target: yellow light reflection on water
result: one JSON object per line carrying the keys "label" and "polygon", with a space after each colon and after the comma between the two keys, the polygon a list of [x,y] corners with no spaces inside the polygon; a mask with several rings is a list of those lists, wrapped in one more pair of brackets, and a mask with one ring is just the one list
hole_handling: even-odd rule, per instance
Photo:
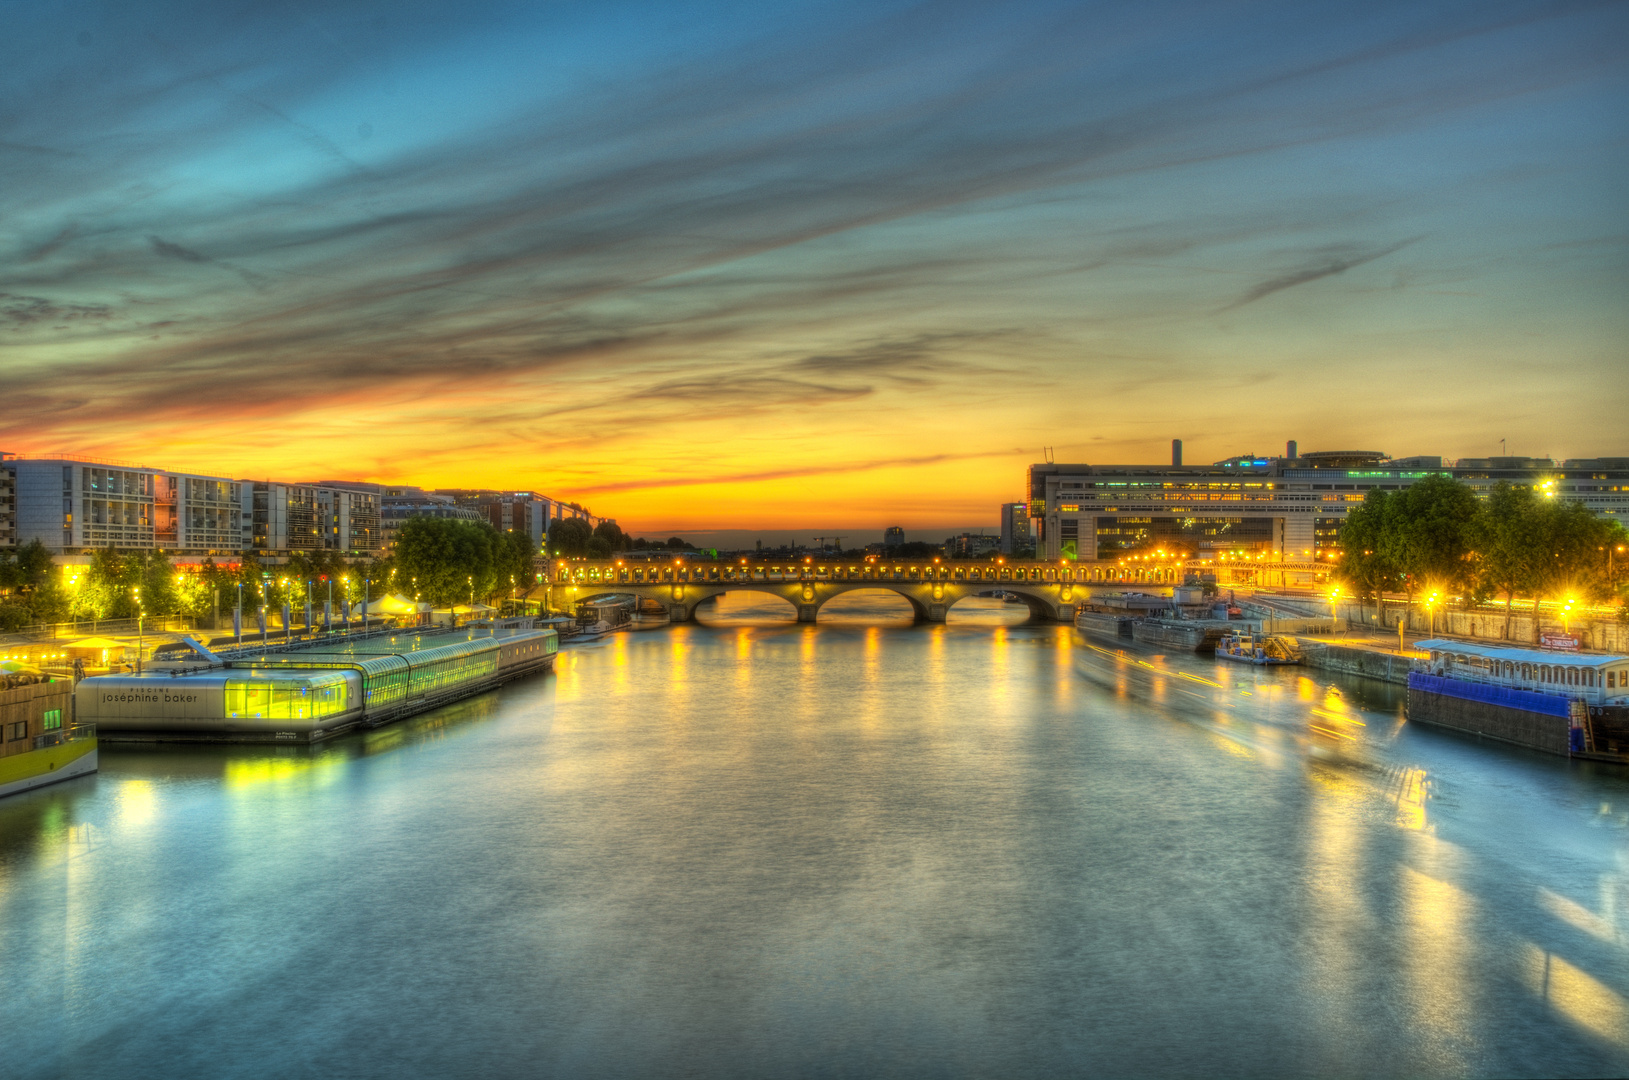
{"label": "yellow light reflection on water", "polygon": [[1539,904],[1553,915],[1575,928],[1606,942],[1617,943],[1619,939],[1618,931],[1610,920],[1599,915],[1573,900],[1540,886],[1538,892]]}
{"label": "yellow light reflection on water", "polygon": [[148,824],[156,817],[158,809],[156,791],[152,781],[133,779],[124,782],[120,785],[116,799],[118,825],[138,827]]}
{"label": "yellow light reflection on water", "polygon": [[1400,867],[1399,895],[1406,944],[1403,967],[1416,1019],[1426,1025],[1435,1037],[1445,1041],[1444,1053],[1464,1052],[1461,1043],[1469,1038],[1476,1007],[1471,997],[1475,985],[1468,969],[1468,934],[1474,901],[1468,894],[1446,881],[1434,878],[1407,866]]}
{"label": "yellow light reflection on water", "polygon": [[264,757],[229,760],[225,765],[224,786],[229,792],[240,793],[248,789],[303,779],[325,781],[333,779],[345,768],[346,760],[341,754],[330,753],[315,757]]}
{"label": "yellow light reflection on water", "polygon": [[1429,797],[1429,787],[1426,770],[1417,768],[1407,768],[1400,773],[1396,809],[1396,825],[1414,831],[1425,831],[1427,822],[1426,802]]}
{"label": "yellow light reflection on water", "polygon": [[1629,1007],[1622,997],[1588,973],[1557,955],[1529,943],[1523,948],[1522,967],[1529,989],[1573,1024],[1619,1047],[1629,1047]]}

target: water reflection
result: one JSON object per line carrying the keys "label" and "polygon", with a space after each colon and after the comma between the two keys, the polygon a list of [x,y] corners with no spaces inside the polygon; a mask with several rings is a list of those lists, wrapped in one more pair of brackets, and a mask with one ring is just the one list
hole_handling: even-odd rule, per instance
{"label": "water reflection", "polygon": [[1009,604],[964,600],[942,626],[911,625],[887,597],[815,626],[792,622],[783,603],[750,596],[721,599],[700,622],[568,648],[553,678],[523,680],[427,716],[313,748],[110,747],[102,774],[0,804],[0,994],[35,1011],[7,1037],[6,1070],[22,1075],[773,1075],[1620,1074],[1629,1068],[1629,966],[1618,921],[1627,877],[1624,777],[1407,726],[1394,689],[1302,671],[1260,671],[1018,621]]}

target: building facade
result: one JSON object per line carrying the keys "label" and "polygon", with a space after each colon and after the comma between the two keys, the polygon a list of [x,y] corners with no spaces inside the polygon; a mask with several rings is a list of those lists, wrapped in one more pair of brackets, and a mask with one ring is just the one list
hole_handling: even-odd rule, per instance
{"label": "building facade", "polygon": [[289,484],[266,481],[244,481],[241,486],[246,490],[251,508],[251,531],[245,548],[258,554],[279,555],[331,551],[357,555],[378,555],[383,541],[379,494],[364,489],[317,484]]}
{"label": "building facade", "polygon": [[242,494],[240,485],[229,479],[106,462],[58,458],[11,458],[5,463],[12,482],[13,542],[22,545],[36,540],[57,554],[107,548],[212,554],[238,551],[242,546]]}
{"label": "building facade", "polygon": [[1002,538],[992,535],[964,533],[946,539],[944,549],[946,557],[952,559],[981,559],[997,553],[1002,550]]}
{"label": "building facade", "polygon": [[15,472],[11,454],[0,453],[0,552],[16,548],[15,489]]}
{"label": "building facade", "polygon": [[1017,551],[1029,549],[1032,545],[1028,502],[1002,503],[1000,509],[1000,530],[999,549],[1002,554],[1010,556]]}
{"label": "building facade", "polygon": [[1029,516],[1038,537],[1037,556],[1047,559],[1114,561],[1135,553],[1174,553],[1192,559],[1239,557],[1311,563],[1338,556],[1341,525],[1370,490],[1400,491],[1427,476],[1446,475],[1466,483],[1483,499],[1502,481],[1580,502],[1597,514],[1629,521],[1629,458],[1574,459],[1557,463],[1549,459],[1517,458],[1464,459],[1449,463],[1438,457],[1391,458],[1376,452],[1322,452],[1289,457],[1241,456],[1207,466],[1038,464],[1029,468]]}

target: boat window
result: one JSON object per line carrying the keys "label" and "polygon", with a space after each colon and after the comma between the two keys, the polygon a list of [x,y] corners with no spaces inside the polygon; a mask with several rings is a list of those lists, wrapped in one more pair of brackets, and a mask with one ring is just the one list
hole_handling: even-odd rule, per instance
{"label": "boat window", "polygon": [[1610,671],[1607,674],[1607,688],[1615,688],[1616,684],[1616,672]]}

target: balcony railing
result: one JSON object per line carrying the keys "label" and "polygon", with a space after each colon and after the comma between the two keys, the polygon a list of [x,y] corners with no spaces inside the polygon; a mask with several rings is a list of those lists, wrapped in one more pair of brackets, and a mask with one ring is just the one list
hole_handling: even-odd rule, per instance
{"label": "balcony railing", "polygon": [[38,750],[73,742],[88,740],[96,737],[95,724],[83,724],[60,730],[48,732],[37,736],[33,739],[33,749]]}

